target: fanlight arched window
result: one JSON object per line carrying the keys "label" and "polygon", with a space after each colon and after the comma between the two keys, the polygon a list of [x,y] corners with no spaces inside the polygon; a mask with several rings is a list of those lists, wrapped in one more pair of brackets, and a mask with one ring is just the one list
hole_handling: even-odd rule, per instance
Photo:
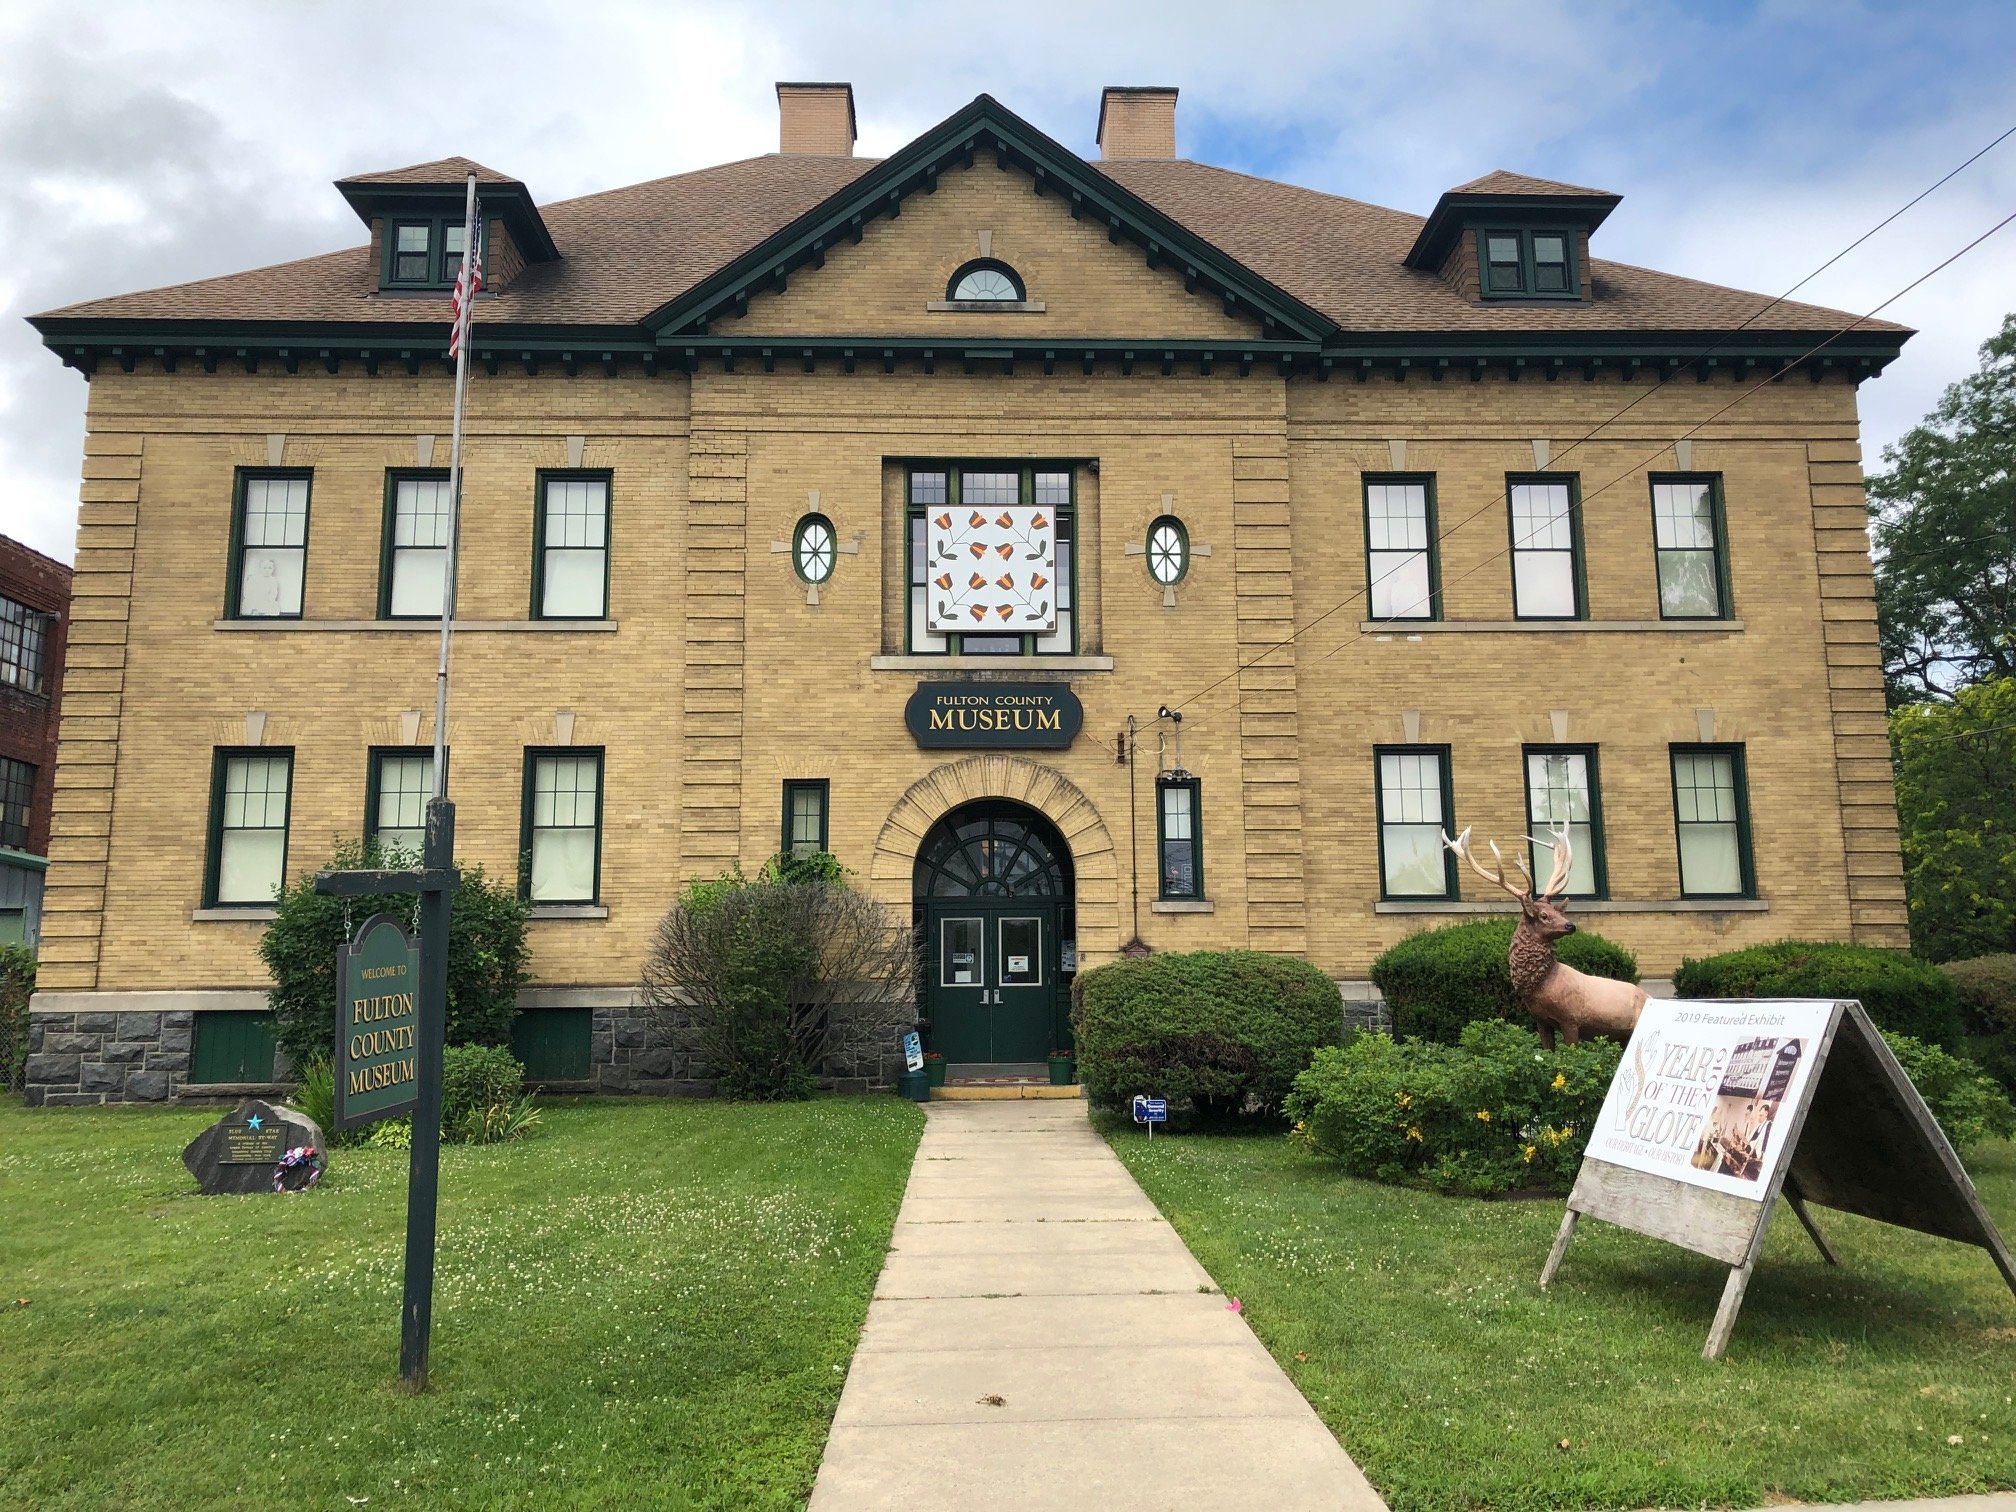
{"label": "fanlight arched window", "polygon": [[1059,835],[1040,817],[1016,806],[988,801],[970,805],[947,816],[929,833],[915,861],[914,896],[921,898],[1013,898],[1048,897],[1068,900],[1072,895],[1070,858]]}
{"label": "fanlight arched window", "polygon": [[1146,545],[1147,566],[1151,576],[1157,583],[1167,586],[1177,583],[1186,575],[1189,562],[1189,546],[1186,529],[1175,516],[1162,516],[1153,521],[1148,530]]}
{"label": "fanlight arched window", "polygon": [[1007,264],[989,258],[967,263],[953,275],[949,283],[947,297],[949,301],[981,303],[1017,303],[1025,300],[1025,288],[1019,275]]}
{"label": "fanlight arched window", "polygon": [[835,567],[836,539],[833,524],[823,514],[811,513],[801,518],[794,533],[792,550],[795,569],[802,580],[809,584],[822,583],[831,577]]}

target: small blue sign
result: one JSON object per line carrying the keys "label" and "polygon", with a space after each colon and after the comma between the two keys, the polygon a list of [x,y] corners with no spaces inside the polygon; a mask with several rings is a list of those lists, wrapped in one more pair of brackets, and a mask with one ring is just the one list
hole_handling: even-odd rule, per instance
{"label": "small blue sign", "polygon": [[904,1033],[902,1040],[907,1070],[911,1072],[922,1071],[924,1062],[920,1036],[915,1030]]}
{"label": "small blue sign", "polygon": [[1167,1122],[1167,1098],[1150,1098],[1143,1095],[1136,1095],[1132,1101],[1133,1121],[1146,1124]]}

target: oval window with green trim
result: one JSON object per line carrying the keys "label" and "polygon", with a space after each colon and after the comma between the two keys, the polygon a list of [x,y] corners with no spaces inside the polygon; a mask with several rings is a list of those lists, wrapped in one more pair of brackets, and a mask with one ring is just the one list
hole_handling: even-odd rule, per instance
{"label": "oval window with green trim", "polygon": [[801,579],[810,584],[822,583],[831,577],[835,567],[836,537],[832,523],[825,515],[813,513],[802,517],[795,530],[793,542],[793,556],[795,568]]}
{"label": "oval window with green trim", "polygon": [[1174,516],[1162,516],[1150,525],[1147,536],[1147,565],[1152,578],[1165,586],[1177,584],[1186,574],[1189,563],[1189,545],[1185,528]]}

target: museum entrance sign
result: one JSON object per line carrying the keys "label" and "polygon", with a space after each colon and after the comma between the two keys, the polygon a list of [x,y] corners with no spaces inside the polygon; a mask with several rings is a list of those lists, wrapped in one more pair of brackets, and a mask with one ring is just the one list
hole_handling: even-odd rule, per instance
{"label": "museum entrance sign", "polygon": [[1652,1000],[1646,1003],[1609,1088],[1540,1283],[1552,1283],[1581,1216],[1598,1218],[1717,1259],[1732,1267],[1702,1354],[1717,1359],[1725,1349],[1780,1194],[1830,1265],[1838,1263],[1808,1209],[1823,1206],[1982,1247],[2016,1291],[2016,1264],[1927,1106],[1857,1001]]}

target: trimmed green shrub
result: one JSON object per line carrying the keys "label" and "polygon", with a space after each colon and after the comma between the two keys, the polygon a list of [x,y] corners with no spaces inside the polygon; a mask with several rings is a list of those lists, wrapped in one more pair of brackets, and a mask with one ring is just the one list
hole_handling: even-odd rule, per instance
{"label": "trimmed green shrub", "polygon": [[1326,1047],[1297,1079],[1285,1106],[1299,1140],[1340,1161],[1350,1174],[1390,1183],[1479,1196],[1525,1189],[1565,1191],[1571,1186],[1622,1048],[1601,1040],[1543,1051],[1536,1033],[1512,1023],[1478,1022],[1463,1027],[1457,1045],[1363,1033],[1343,1048]]}
{"label": "trimmed green shrub", "polygon": [[1926,1102],[1955,1150],[1992,1138],[2016,1138],[2016,1105],[2000,1085],[1973,1062],[1908,1036],[1884,1032],[1885,1041]]}
{"label": "trimmed green shrub", "polygon": [[485,1045],[451,1045],[444,1051],[442,1095],[442,1138],[449,1143],[483,1144],[509,1141],[531,1127],[538,1118],[532,1095],[522,1091],[524,1069],[507,1048]]}
{"label": "trimmed green shrub", "polygon": [[[1501,1020],[1523,1025],[1531,1022],[1517,1006],[1506,959],[1517,920],[1489,919],[1422,931],[1404,938],[1376,959],[1369,974],[1392,1011],[1395,1037],[1413,1036],[1447,1045],[1456,1044],[1464,1027],[1475,1021]],[[1588,975],[1635,982],[1638,976],[1635,955],[1598,935],[1580,929],[1556,943],[1556,959]]]}
{"label": "trimmed green shrub", "polygon": [[1950,979],[1937,968],[1898,951],[1838,943],[1785,941],[1682,962],[1674,977],[1676,994],[1684,998],[1852,998],[1860,1001],[1879,1030],[1913,1037],[1949,1050],[1957,1047],[1962,1032],[1958,996]]}
{"label": "trimmed green shrub", "polygon": [[1941,968],[1952,983],[1959,998],[1963,1024],[1962,1051],[1976,1062],[2004,1088],[2016,1094],[2016,954],[1996,954],[1950,963]]}
{"label": "trimmed green shrub", "polygon": [[37,967],[36,956],[22,945],[0,945],[0,1091],[18,1091],[22,1088],[28,1047],[29,1001],[34,989]]}
{"label": "trimmed green shrub", "polygon": [[[453,898],[448,957],[447,1043],[500,1045],[508,1043],[518,988],[529,980],[528,907],[509,885],[489,879],[481,867],[465,867]],[[337,950],[345,940],[346,900],[315,893],[311,874],[304,874],[278,895],[276,916],[261,938],[259,951],[276,984],[268,993],[280,1044],[297,1067],[334,1053]],[[412,856],[353,840],[339,842],[328,864],[333,869],[351,869],[412,864]],[[412,926],[414,894],[350,901],[347,914],[354,930],[375,912],[391,912]]]}
{"label": "trimmed green shrub", "polygon": [[1111,962],[1081,974],[1074,984],[1072,1017],[1079,1075],[1090,1100],[1103,1107],[1126,1107],[1137,1094],[1168,1097],[1210,1116],[1274,1113],[1317,1047],[1336,1044],[1342,1023],[1341,995],[1336,985],[1308,962],[1251,951],[1233,950],[1165,954]]}

